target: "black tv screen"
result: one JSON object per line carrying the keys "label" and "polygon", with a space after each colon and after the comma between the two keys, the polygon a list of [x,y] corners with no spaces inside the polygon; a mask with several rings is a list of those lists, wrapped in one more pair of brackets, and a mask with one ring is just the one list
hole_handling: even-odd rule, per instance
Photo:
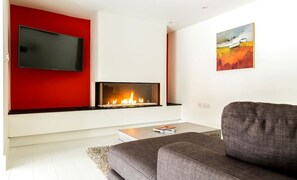
{"label": "black tv screen", "polygon": [[83,63],[83,39],[81,38],[71,36],[42,30],[32,28],[24,26],[19,26],[19,52],[18,63],[19,67],[28,68],[33,68],[54,70],[75,71],[82,71]]}

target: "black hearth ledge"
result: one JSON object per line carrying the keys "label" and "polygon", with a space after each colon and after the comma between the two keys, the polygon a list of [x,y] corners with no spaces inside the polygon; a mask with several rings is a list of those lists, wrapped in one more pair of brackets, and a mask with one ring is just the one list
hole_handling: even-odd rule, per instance
{"label": "black hearth ledge", "polygon": [[151,105],[149,106],[135,106],[117,107],[100,107],[90,106],[76,107],[72,107],[54,108],[49,108],[31,109],[21,109],[11,110],[7,113],[10,115],[19,114],[25,114],[38,113],[42,113],[59,112],[76,111],[80,111],[97,110],[103,110],[118,109],[122,109],[139,108],[156,107],[163,106],[161,105]]}
{"label": "black hearth ledge", "polygon": [[173,103],[167,102],[167,106],[181,106],[183,104],[177,103]]}

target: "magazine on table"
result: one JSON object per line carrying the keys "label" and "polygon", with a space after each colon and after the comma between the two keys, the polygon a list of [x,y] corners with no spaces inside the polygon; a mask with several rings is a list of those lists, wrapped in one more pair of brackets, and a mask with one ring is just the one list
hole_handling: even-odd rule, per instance
{"label": "magazine on table", "polygon": [[176,127],[174,126],[168,125],[164,125],[166,126],[162,126],[154,128],[153,127],[153,131],[155,131],[161,133],[171,134],[175,133],[176,129]]}

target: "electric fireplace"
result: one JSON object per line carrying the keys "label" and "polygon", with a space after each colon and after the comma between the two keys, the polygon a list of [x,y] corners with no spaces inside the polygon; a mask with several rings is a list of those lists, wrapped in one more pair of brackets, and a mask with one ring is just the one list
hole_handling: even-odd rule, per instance
{"label": "electric fireplace", "polygon": [[95,89],[95,103],[96,107],[101,108],[116,108],[135,107],[156,106],[160,105],[160,83],[146,83],[124,82],[96,82]]}

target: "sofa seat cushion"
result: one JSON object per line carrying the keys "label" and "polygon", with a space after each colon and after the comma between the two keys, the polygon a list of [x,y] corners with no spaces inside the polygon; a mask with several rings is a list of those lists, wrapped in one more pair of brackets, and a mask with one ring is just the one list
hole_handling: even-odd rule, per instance
{"label": "sofa seat cushion", "polygon": [[268,167],[278,170],[283,173],[296,175],[297,171],[297,106],[280,104],[257,103],[247,102],[234,102],[224,108],[222,116],[222,129],[223,137],[226,148],[226,155],[251,163]]}
{"label": "sofa seat cushion", "polygon": [[217,154],[211,151],[200,146],[185,142],[179,142],[164,146],[159,149],[158,156],[158,163],[157,168],[158,180],[277,180],[293,180],[296,178],[291,178],[287,176],[244,162],[230,157]]}
{"label": "sofa seat cushion", "polygon": [[121,176],[125,179],[134,180],[153,180],[157,179],[157,163],[158,151],[161,147],[172,143],[181,142],[189,142],[203,147],[208,149],[213,152],[221,155],[225,154],[224,150],[224,146],[222,140],[202,134],[196,133],[183,133],[181,134],[169,135],[164,137],[152,138],[141,140],[124,143],[113,146],[110,150],[108,154],[108,160],[111,167],[114,170]]}

